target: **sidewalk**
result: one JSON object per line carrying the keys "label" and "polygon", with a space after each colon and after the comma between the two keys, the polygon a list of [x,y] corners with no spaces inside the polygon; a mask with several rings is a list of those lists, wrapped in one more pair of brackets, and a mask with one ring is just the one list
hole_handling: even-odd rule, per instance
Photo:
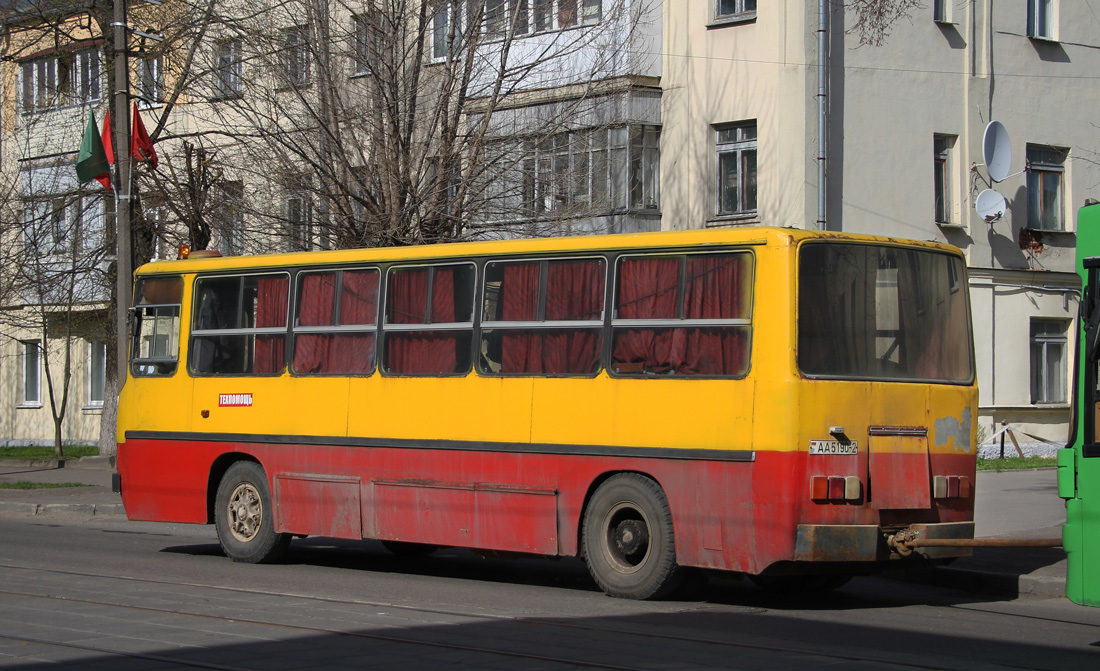
{"label": "sidewalk", "polygon": [[92,457],[59,462],[55,460],[25,461],[17,460],[0,460],[0,482],[69,483],[79,483],[87,486],[77,487],[18,490],[12,489],[0,489],[0,514],[106,516],[125,516],[120,494],[111,491],[111,481],[114,470],[114,460],[110,457]]}
{"label": "sidewalk", "polygon": [[[61,468],[56,461],[26,461],[0,460],[0,482],[27,481],[49,483],[75,482],[89,485],[82,487],[21,490],[0,489],[0,515],[125,516],[120,495],[111,491],[111,481],[114,470],[113,458],[96,457],[65,461]],[[975,548],[973,556],[958,559],[949,566],[932,569],[891,572],[896,577],[910,581],[925,582],[981,594],[1009,597],[1064,597],[1066,561],[1062,548]],[[1060,538],[1065,516],[1064,502],[1057,495],[1056,468],[1022,471],[982,471],[977,474],[975,522],[976,538]]]}

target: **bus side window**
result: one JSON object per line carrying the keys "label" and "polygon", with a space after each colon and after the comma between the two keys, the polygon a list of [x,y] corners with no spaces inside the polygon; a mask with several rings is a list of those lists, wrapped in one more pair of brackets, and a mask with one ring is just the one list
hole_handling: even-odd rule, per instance
{"label": "bus side window", "polygon": [[133,312],[131,358],[131,374],[135,376],[166,376],[174,373],[178,364],[180,313],[180,306],[182,294],[182,279],[178,277],[140,279],[135,289],[135,298]]}
{"label": "bus side window", "polygon": [[612,372],[621,375],[741,377],[748,372],[752,306],[753,256],[743,252],[728,253],[622,257],[618,264],[612,337]]}
{"label": "bus side window", "polygon": [[600,356],[603,340],[603,317],[606,265],[604,259],[583,258],[524,261],[492,262],[486,265],[486,299],[482,321],[479,371],[489,375],[595,375],[600,369]]}
{"label": "bus side window", "polygon": [[200,278],[196,284],[195,303],[193,314],[190,366],[193,373],[232,375],[255,374],[279,374],[285,369],[285,348],[289,287],[289,277],[285,274]]}
{"label": "bus side window", "polygon": [[315,272],[303,272],[298,277],[299,281],[292,361],[292,370],[298,374],[337,374],[368,375],[373,371],[375,363],[377,309],[380,273],[376,268]]}
{"label": "bus side window", "polygon": [[473,327],[473,302],[476,270],[472,263],[401,267],[391,269],[387,283],[382,370],[387,374],[428,376],[465,374],[471,368],[471,342]]}

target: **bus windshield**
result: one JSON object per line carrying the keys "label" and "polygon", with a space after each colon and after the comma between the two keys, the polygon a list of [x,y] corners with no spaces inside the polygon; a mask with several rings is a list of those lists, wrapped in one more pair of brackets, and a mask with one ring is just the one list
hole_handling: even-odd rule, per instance
{"label": "bus windshield", "polygon": [[798,367],[805,376],[870,380],[911,380],[968,383],[974,378],[965,269],[962,259],[943,253],[883,245],[820,242],[803,245],[799,264]]}

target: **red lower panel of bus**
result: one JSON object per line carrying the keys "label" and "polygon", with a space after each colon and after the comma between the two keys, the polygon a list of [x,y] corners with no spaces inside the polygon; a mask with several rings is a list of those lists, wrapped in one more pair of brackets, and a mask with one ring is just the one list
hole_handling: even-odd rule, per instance
{"label": "red lower panel of bus", "polygon": [[[396,540],[551,555],[576,555],[585,501],[607,475],[628,470],[649,475],[663,487],[672,510],[678,559],[682,564],[755,573],[777,561],[794,559],[797,525],[891,525],[972,521],[973,487],[965,497],[929,499],[931,477],[939,475],[974,477],[973,455],[895,454],[881,460],[890,466],[875,484],[868,481],[867,459],[811,456],[803,452],[757,452],[753,461],[595,456],[464,450],[234,443],[131,438],[119,447],[118,466],[129,519],[194,523],[210,523],[218,480],[230,462],[248,454],[265,468],[275,501],[274,518],[277,530],[306,535]],[[862,494],[854,500],[811,500],[812,476],[859,476]],[[876,504],[876,500],[898,502],[895,509]]]}

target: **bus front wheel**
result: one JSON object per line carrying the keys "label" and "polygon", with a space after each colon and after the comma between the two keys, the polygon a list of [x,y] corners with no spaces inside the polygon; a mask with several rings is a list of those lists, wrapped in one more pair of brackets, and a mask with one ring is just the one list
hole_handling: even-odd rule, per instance
{"label": "bus front wheel", "polygon": [[269,563],[277,560],[285,553],[291,538],[289,534],[276,533],[273,526],[271,498],[265,473],[261,466],[253,462],[243,461],[234,464],[227,470],[218,487],[215,504],[215,522],[220,543],[226,555],[235,562],[254,563]]}
{"label": "bus front wheel", "polygon": [[685,573],[676,563],[671,511],[663,491],[654,480],[637,474],[625,473],[608,478],[594,493],[584,515],[582,543],[587,564],[591,574],[601,589],[611,596],[636,599],[652,599],[665,597],[677,589]]}

